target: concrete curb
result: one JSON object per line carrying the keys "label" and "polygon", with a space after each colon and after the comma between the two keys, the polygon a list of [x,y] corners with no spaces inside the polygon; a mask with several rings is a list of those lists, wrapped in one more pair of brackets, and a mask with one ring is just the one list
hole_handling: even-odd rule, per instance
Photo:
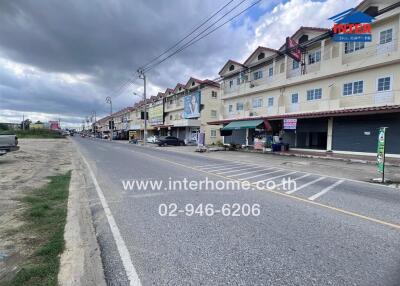
{"label": "concrete curb", "polygon": [[106,286],[103,268],[100,255],[100,248],[97,241],[88,202],[87,187],[84,176],[84,167],[80,159],[75,154],[72,159],[73,168],[69,191],[68,206],[67,223],[65,228],[64,237],[66,245],[60,260],[60,271],[58,275],[58,284],[61,286],[84,286],[88,285],[99,286]]}

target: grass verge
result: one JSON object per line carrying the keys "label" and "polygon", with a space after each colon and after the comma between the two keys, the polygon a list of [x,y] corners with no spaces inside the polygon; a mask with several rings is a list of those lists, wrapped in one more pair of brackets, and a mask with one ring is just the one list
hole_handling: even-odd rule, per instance
{"label": "grass verge", "polygon": [[15,134],[20,138],[24,138],[49,139],[59,139],[64,138],[66,137],[56,131],[45,129],[31,129],[29,130],[14,130]]}
{"label": "grass verge", "polygon": [[26,223],[25,227],[28,233],[35,238],[31,246],[33,250],[33,255],[27,259],[11,281],[2,285],[17,286],[27,285],[36,286],[56,286],[59,269],[59,257],[64,249],[64,230],[66,222],[69,186],[71,175],[71,170],[67,174],[50,177],[50,181],[45,187],[34,190],[30,195],[23,198],[23,201],[27,206],[24,216]]}

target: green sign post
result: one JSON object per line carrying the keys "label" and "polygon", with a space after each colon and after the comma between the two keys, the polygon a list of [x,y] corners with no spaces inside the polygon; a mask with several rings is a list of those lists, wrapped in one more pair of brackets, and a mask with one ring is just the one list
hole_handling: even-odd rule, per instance
{"label": "green sign post", "polygon": [[378,133],[378,138],[377,157],[377,164],[378,172],[382,173],[382,183],[384,183],[385,169],[385,147],[386,135],[386,131],[387,127],[380,127]]}

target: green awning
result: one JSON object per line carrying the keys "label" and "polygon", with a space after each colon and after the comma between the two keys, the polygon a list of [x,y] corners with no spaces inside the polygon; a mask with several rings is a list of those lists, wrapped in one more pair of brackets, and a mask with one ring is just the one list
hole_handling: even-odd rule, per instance
{"label": "green awning", "polygon": [[260,125],[264,123],[264,121],[262,120],[247,120],[243,121],[234,121],[230,123],[221,129],[222,130],[231,130],[246,129],[251,128],[255,129],[256,128]]}

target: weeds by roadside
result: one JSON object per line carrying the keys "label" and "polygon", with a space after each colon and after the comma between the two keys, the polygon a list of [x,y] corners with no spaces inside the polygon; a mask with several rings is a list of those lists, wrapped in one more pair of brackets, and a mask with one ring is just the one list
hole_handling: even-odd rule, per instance
{"label": "weeds by roadside", "polygon": [[64,248],[64,228],[66,223],[68,194],[71,172],[65,173],[67,174],[50,177],[50,182],[42,188],[36,189],[29,195],[21,199],[27,206],[24,216],[26,223],[25,227],[34,238],[31,246],[34,250],[33,255],[27,259],[16,274],[11,281],[5,284],[0,283],[1,286],[20,286],[24,285],[39,286],[56,286],[59,267],[59,257]]}
{"label": "weeds by roadside", "polygon": [[[65,138],[65,136],[56,131],[45,129],[33,129],[29,130],[15,130],[11,132],[14,133],[19,137],[17,138],[22,138],[51,139],[60,139]],[[4,131],[4,133],[9,132],[11,131]]]}

